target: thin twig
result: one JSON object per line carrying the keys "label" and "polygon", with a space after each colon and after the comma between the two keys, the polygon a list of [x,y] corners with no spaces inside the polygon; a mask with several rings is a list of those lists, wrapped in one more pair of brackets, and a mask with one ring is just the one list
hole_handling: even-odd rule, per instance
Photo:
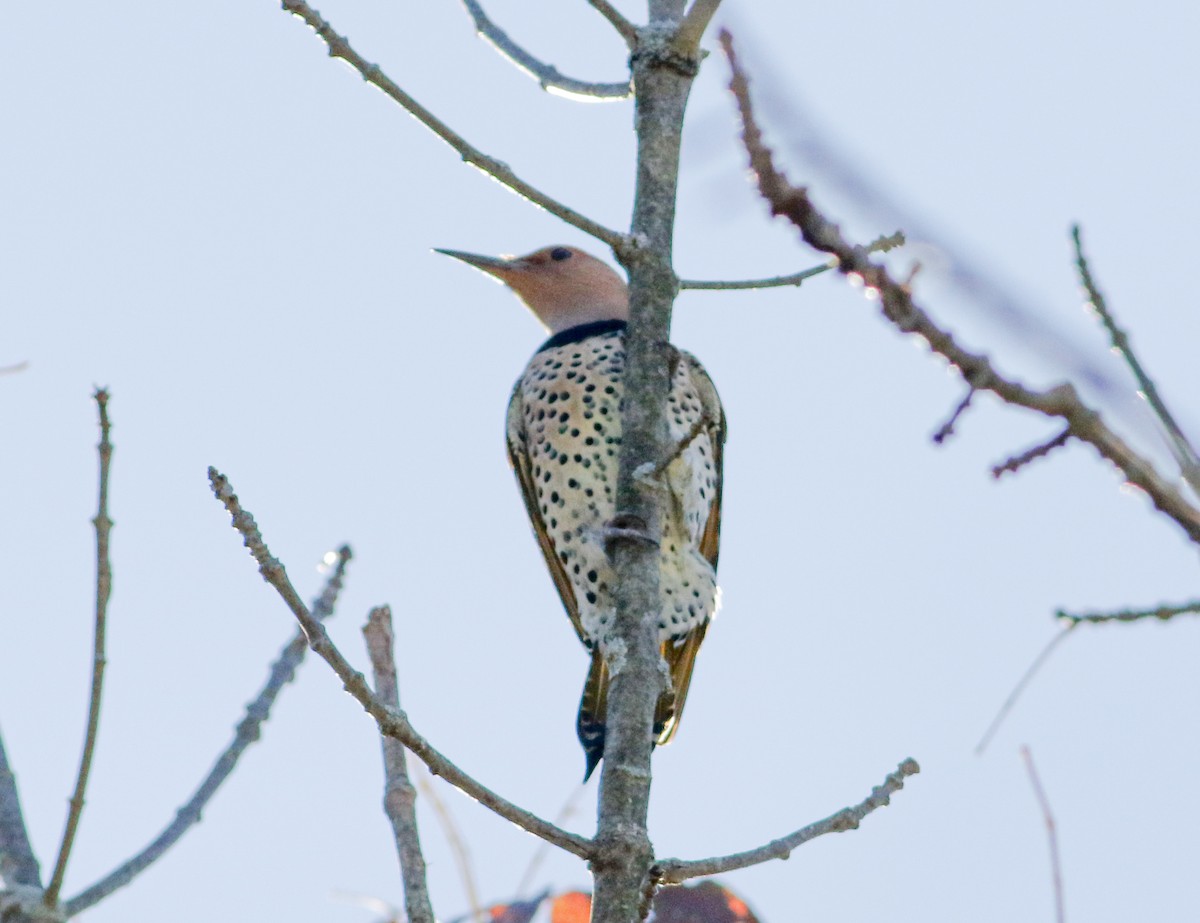
{"label": "thin twig", "polygon": [[307,637],[309,646],[330,665],[346,689],[376,721],[382,733],[400,741],[431,770],[495,813],[529,832],[552,842],[576,856],[590,860],[594,848],[592,841],[560,829],[496,794],[468,775],[438,751],[414,729],[404,712],[387,706],[373,694],[362,674],[353,668],[333,643],[322,625],[310,614],[291,583],[282,564],[271,555],[251,514],[243,510],[226,477],[210,466],[209,477],[213,493],[231,515],[234,528],[243,536],[244,543],[258,564],[263,578],[277,591],[294,615]]}
{"label": "thin twig", "polygon": [[[756,279],[723,281],[679,280],[679,289],[694,290],[740,290],[792,286],[799,286],[806,280],[836,268],[834,260],[793,274]],[[892,234],[879,237],[865,248],[866,253],[886,252],[902,245],[906,241],[903,232],[897,231]]]}
{"label": "thin twig", "polygon": [[1055,612],[1055,618],[1068,622],[1072,625],[1083,623],[1097,624],[1111,622],[1132,622],[1152,618],[1165,621],[1182,614],[1200,614],[1200,600],[1178,605],[1165,605],[1144,609],[1127,609],[1108,612],[1073,613],[1060,609]]}
{"label": "thin twig", "polygon": [[[485,921],[484,910],[479,894],[473,862],[468,847],[448,806],[438,793],[430,775],[423,767],[417,765],[415,775],[417,788],[433,808],[453,856],[463,887],[472,921]],[[541,848],[549,848],[549,844],[545,840],[539,841]]]}
{"label": "thin twig", "polygon": [[743,138],[763,196],[770,202],[774,214],[784,215],[794,223],[808,244],[837,258],[840,273],[862,282],[866,295],[879,303],[883,315],[903,333],[921,335],[933,350],[957,368],[969,387],[992,392],[1007,403],[1063,420],[1073,436],[1087,443],[1120,469],[1129,483],[1143,490],[1157,509],[1177,523],[1193,543],[1200,544],[1200,511],[1158,473],[1151,462],[1137,453],[1103,421],[1099,414],[1082,402],[1069,382],[1041,392],[1000,376],[986,356],[966,351],[949,333],[938,327],[926,312],[914,303],[910,291],[843,238],[840,229],[817,210],[803,188],[792,186],[774,166],[771,152],[763,145],[761,132],[755,121],[746,78],[737,63],[729,34],[723,31],[721,40],[734,72],[731,84],[743,121]]}
{"label": "thin twig", "polygon": [[589,4],[595,9],[600,12],[619,34],[631,51],[637,48],[638,41],[638,35],[636,27],[627,19],[607,0],[588,0]]}
{"label": "thin twig", "polygon": [[998,479],[1005,473],[1015,473],[1025,466],[1032,462],[1048,455],[1056,449],[1063,447],[1073,435],[1072,430],[1068,427],[1054,437],[1022,453],[1011,457],[1004,462],[992,467],[991,472],[993,478]]}
{"label": "thin twig", "polygon": [[1057,647],[1079,623],[1073,622],[1058,633],[1048,642],[1030,665],[1002,704],[975,748],[975,755],[981,755],[1006,717],[1010,712],[1023,692]]}
{"label": "thin twig", "polygon": [[900,763],[897,769],[886,777],[883,784],[874,788],[870,796],[855,806],[845,808],[832,815],[755,849],[727,856],[691,861],[668,859],[657,863],[652,874],[658,884],[677,884],[691,878],[718,874],[755,865],[774,859],[787,859],[793,850],[819,836],[856,829],[867,815],[889,804],[891,795],[901,790],[907,777],[917,774],[921,770],[915,760],[909,758]]}
{"label": "thin twig", "polygon": [[41,890],[40,866],[32,849],[24,819],[15,776],[10,767],[2,738],[0,736],[0,880],[9,887],[25,886]]}
{"label": "thin twig", "polygon": [[478,150],[410,96],[381,71],[379,66],[368,62],[352,48],[345,38],[337,34],[326,20],[303,0],[282,0],[283,9],[301,18],[327,44],[330,56],[344,60],[368,82],[377,87],[460,154],[464,161],[476,167],[522,197],[582,231],[604,242],[620,254],[628,244],[626,236],[597,223],[545,194],[516,175],[508,165]]}
{"label": "thin twig", "polygon": [[0,367],[0,375],[17,373],[26,370],[29,366],[28,360],[24,360],[20,362],[12,365]]}
{"label": "thin twig", "polygon": [[[532,885],[535,875],[549,852],[549,844],[542,842],[538,846],[533,855],[514,892],[517,897],[524,895]],[[575,814],[578,808],[578,802],[587,789],[586,783],[576,787],[555,817],[554,822],[560,826]]]}
{"label": "thin twig", "polygon": [[488,16],[477,0],[461,0],[473,20],[477,33],[519,69],[537,81],[543,90],[556,91],[561,94],[596,101],[626,100],[632,93],[631,83],[604,83],[588,82],[565,76],[553,66],[536,58],[517,43]]}
{"label": "thin twig", "polygon": [[955,431],[955,426],[957,422],[970,406],[977,389],[969,388],[966,394],[943,425],[932,435],[931,439],[935,444],[942,445]]}
{"label": "thin twig", "polygon": [[[384,810],[392,827],[401,867],[408,923],[434,923],[435,917],[431,906],[426,877],[426,865],[420,843],[416,814],[416,792],[409,778],[403,745],[395,739],[381,736],[385,777]],[[363,630],[372,667],[376,696],[381,702],[398,711],[400,706],[397,674],[393,651],[394,637],[390,606],[373,607]]]}
{"label": "thin twig", "polygon": [[1112,346],[1124,359],[1135,377],[1141,393],[1166,431],[1168,445],[1181,469],[1183,476],[1196,494],[1200,497],[1200,458],[1161,398],[1154,383],[1133,352],[1128,334],[1118,325],[1090,271],[1081,240],[1081,227],[1076,223],[1071,230],[1078,271],[1091,306],[1109,335]]}
{"label": "thin twig", "polygon": [[691,7],[686,13],[677,30],[673,43],[678,53],[689,55],[696,55],[701,38],[720,5],[721,0],[694,0]]}
{"label": "thin twig", "polygon": [[1057,923],[1064,923],[1065,919],[1063,887],[1055,821],[1046,795],[1036,770],[1030,748],[1022,745],[1021,754],[1026,766],[1035,795],[1041,809],[1046,827],[1050,854]]}
{"label": "thin twig", "polygon": [[[258,694],[246,708],[244,717],[237,726],[233,740],[218,757],[209,772],[186,803],[178,809],[173,819],[148,846],[87,889],[65,903],[67,916],[79,914],[130,882],[164,854],[194,825],[199,822],[208,803],[232,773],[243,753],[261,737],[261,729],[283,687],[291,682],[308,649],[307,639],[298,629],[270,668],[267,681]],[[332,616],[352,552],[349,546],[343,546],[335,553],[336,564],[322,591],[313,604],[313,617],[322,621]]]}
{"label": "thin twig", "polygon": [[108,514],[108,486],[112,449],[107,404],[109,397],[108,390],[97,388],[93,396],[98,408],[101,437],[98,447],[99,461],[99,488],[98,510],[93,522],[96,534],[96,581],[93,664],[86,733],[75,788],[69,803],[69,810],[65,829],[52,875],[44,896],[45,907],[56,908],[84,805],[86,789],[96,745],[106,660],[105,647],[107,608],[111,592],[112,574],[109,552],[109,535],[113,524]]}

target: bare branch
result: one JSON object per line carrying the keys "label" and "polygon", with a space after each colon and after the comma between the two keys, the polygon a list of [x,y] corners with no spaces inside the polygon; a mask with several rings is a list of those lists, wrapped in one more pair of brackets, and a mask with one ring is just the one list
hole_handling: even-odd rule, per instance
{"label": "bare branch", "polygon": [[690,878],[719,874],[763,863],[772,859],[787,859],[793,850],[819,836],[856,829],[867,815],[889,804],[891,795],[903,789],[906,778],[920,772],[920,766],[910,758],[900,763],[897,769],[886,777],[882,785],[874,788],[870,796],[855,806],[845,808],[828,817],[755,849],[722,857],[691,861],[668,859],[657,863],[651,874],[659,884],[678,884]]}
{"label": "bare branch", "polygon": [[29,366],[28,360],[24,360],[15,364],[0,367],[0,375],[17,373],[26,370]]}
{"label": "bare branch", "polygon": [[695,0],[681,22],[674,38],[674,46],[679,53],[687,55],[695,55],[699,47],[700,40],[720,5],[721,0]]}
{"label": "bare branch", "polygon": [[[807,279],[820,275],[837,267],[833,260],[793,274],[748,280],[724,281],[679,280],[679,289],[694,290],[738,290],[793,286],[799,287]],[[886,252],[902,245],[905,240],[903,232],[898,231],[893,234],[879,237],[866,247],[866,252]]]}
{"label": "bare branch", "polygon": [[1063,889],[1060,860],[1055,821],[1047,798],[1036,770],[1030,748],[1022,745],[1021,754],[1026,766],[1034,792],[1042,812],[1047,831],[1050,854],[1057,923],[1064,923],[1065,918]]}
{"label": "bare branch", "polygon": [[936,444],[941,445],[955,432],[954,428],[957,422],[970,406],[976,392],[976,388],[970,388],[946,421],[931,437],[932,441]]}
{"label": "bare branch", "polygon": [[93,666],[85,740],[75,787],[72,795],[65,829],[52,875],[44,896],[45,907],[56,908],[85,800],[85,794],[96,744],[106,661],[105,648],[107,608],[111,592],[112,573],[109,552],[109,535],[113,524],[108,515],[108,485],[112,448],[109,437],[110,425],[107,412],[108,392],[104,389],[97,389],[93,396],[98,408],[101,439],[98,445],[99,463],[99,491],[98,510],[93,522],[96,534],[96,557],[97,565],[93,660]]}
{"label": "bare branch", "polygon": [[1010,472],[1015,473],[1030,463],[1046,456],[1056,449],[1065,446],[1073,434],[1069,427],[1051,439],[1017,455],[1011,457],[1001,464],[993,466],[991,473],[994,479],[998,479],[1004,474]]}
{"label": "bare branch", "polygon": [[1127,333],[1119,327],[1093,277],[1083,250],[1080,225],[1075,224],[1071,230],[1079,275],[1091,306],[1109,334],[1112,346],[1125,360],[1137,381],[1141,393],[1166,431],[1168,445],[1178,464],[1185,479],[1196,494],[1200,497],[1200,458],[1162,400],[1153,382],[1134,354]]}
{"label": "bare branch", "polygon": [[0,736],[0,883],[10,888],[25,886],[41,890],[40,866],[32,849],[24,819],[15,776],[9,765],[2,738]]}
{"label": "bare branch", "polygon": [[1002,704],[975,748],[976,755],[982,754],[1001,725],[1029,684],[1046,662],[1055,649],[1075,627],[1077,622],[1068,625],[1051,639],[1033,661]]}
{"label": "bare branch", "polygon": [[1178,605],[1165,605],[1144,609],[1127,609],[1108,612],[1070,613],[1060,609],[1055,612],[1055,618],[1068,622],[1072,627],[1080,623],[1098,624],[1112,622],[1131,622],[1152,618],[1165,621],[1182,614],[1200,614],[1200,600]]}
{"label": "bare branch", "polygon": [[625,236],[586,217],[545,194],[519,177],[504,163],[476,149],[388,78],[377,65],[368,62],[352,48],[345,38],[337,34],[326,20],[303,0],[282,0],[282,8],[300,18],[327,44],[330,56],[344,60],[368,82],[377,87],[460,154],[464,161],[476,167],[522,197],[582,231],[604,242],[620,254],[629,243]]}
{"label": "bare branch", "polygon": [[508,36],[506,32],[493,22],[476,0],[461,0],[473,20],[477,33],[486,40],[503,56],[524,72],[537,81],[543,90],[556,91],[560,94],[597,101],[626,100],[632,93],[631,83],[599,83],[582,81],[562,75],[553,65],[540,61]]}
{"label": "bare branch", "polygon": [[771,152],[765,147],[753,114],[746,78],[737,63],[729,33],[722,32],[722,43],[734,69],[731,87],[737,101],[744,125],[743,139],[758,179],[760,191],[771,204],[773,214],[786,215],[797,227],[808,244],[837,258],[840,273],[861,281],[869,298],[878,301],[883,315],[904,333],[920,335],[933,351],[950,360],[970,387],[992,392],[1007,403],[1063,420],[1072,436],[1086,442],[1121,470],[1128,482],[1145,492],[1155,507],[1178,524],[1193,543],[1200,544],[1200,511],[1158,473],[1151,462],[1138,454],[1104,423],[1099,414],[1081,401],[1072,385],[1065,383],[1046,391],[1036,391],[1000,375],[985,355],[968,352],[950,334],[938,327],[925,311],[915,304],[906,286],[893,280],[884,267],[876,265],[844,239],[839,228],[827,220],[812,204],[805,189],[793,186],[774,167]]}
{"label": "bare branch", "polygon": [[362,674],[353,668],[333,643],[321,623],[312,616],[293,587],[282,564],[271,555],[251,514],[243,510],[226,477],[210,466],[209,477],[214,494],[231,515],[234,528],[243,536],[244,543],[258,564],[261,575],[280,595],[300,624],[313,651],[328,663],[343,683],[345,688],[375,720],[382,733],[400,741],[436,775],[440,775],[475,800],[507,820],[581,858],[590,859],[594,851],[593,841],[560,829],[497,795],[469,776],[438,751],[414,729],[403,711],[389,707],[373,694]]}
{"label": "bare branch", "polygon": [[[307,638],[298,630],[270,667],[267,681],[253,701],[246,707],[245,716],[237,726],[233,740],[218,757],[209,772],[186,803],[178,809],[172,821],[148,846],[87,889],[65,903],[66,916],[74,916],[93,906],[110,894],[129,883],[164,854],[193,826],[199,822],[208,803],[232,773],[243,753],[261,737],[261,729],[283,687],[291,682],[308,649]],[[332,616],[352,551],[345,545],[326,556],[327,561],[336,562],[330,576],[312,608],[313,617],[322,621]]]}
{"label": "bare branch", "polygon": [[[407,921],[411,923],[435,923],[426,880],[426,866],[420,843],[415,807],[416,792],[409,778],[403,745],[395,739],[381,736],[385,777],[384,810],[392,826],[402,873]],[[363,630],[372,666],[376,695],[379,700],[398,711],[400,706],[397,674],[393,651],[393,631],[390,606],[372,608],[367,623]]]}
{"label": "bare branch", "polygon": [[620,35],[630,50],[636,49],[638,42],[638,35],[636,27],[628,20],[606,0],[588,0],[591,6],[601,13]]}

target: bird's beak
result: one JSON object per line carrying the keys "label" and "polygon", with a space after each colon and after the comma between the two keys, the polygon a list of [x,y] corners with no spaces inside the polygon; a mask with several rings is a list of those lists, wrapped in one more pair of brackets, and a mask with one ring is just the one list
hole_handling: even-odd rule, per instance
{"label": "bird's beak", "polygon": [[437,252],[464,262],[485,272],[503,279],[505,273],[512,271],[516,267],[513,260],[487,256],[449,249],[432,248]]}

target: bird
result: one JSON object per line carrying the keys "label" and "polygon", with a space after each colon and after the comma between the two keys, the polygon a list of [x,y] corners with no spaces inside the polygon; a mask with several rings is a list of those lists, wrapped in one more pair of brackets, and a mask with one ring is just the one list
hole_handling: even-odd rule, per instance
{"label": "bird", "polygon": [[[508,453],[533,531],[571,624],[591,658],[575,724],[586,759],[585,783],[603,757],[610,673],[605,659],[615,620],[615,576],[604,538],[613,531],[621,428],[622,377],[625,359],[624,338],[629,318],[629,293],[624,279],[605,262],[575,247],[555,244],[520,257],[491,257],[455,250],[436,250],[493,276],[519,297],[550,334],[530,359],[513,388],[508,407],[506,433]],[[697,652],[720,603],[716,575],[720,534],[725,416],[716,388],[702,365],[691,354],[671,346],[668,426],[673,448],[655,471],[666,493],[660,533],[650,537],[659,544],[661,610],[657,621],[660,652],[670,676],[670,688],[656,703],[652,745],[665,745],[676,733],[689,689]]]}

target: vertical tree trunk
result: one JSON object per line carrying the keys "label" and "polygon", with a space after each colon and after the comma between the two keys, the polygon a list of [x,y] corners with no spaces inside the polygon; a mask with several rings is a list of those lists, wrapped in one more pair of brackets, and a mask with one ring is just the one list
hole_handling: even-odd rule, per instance
{"label": "vertical tree trunk", "polygon": [[[671,260],[682,122],[694,74],[694,62],[677,60],[668,45],[682,14],[683,0],[650,0],[650,26],[639,31],[639,44],[630,61],[636,93],[635,127],[638,139],[637,183],[631,230],[636,246],[623,256],[630,276],[631,323],[625,339],[626,355],[617,509],[650,537],[660,534],[662,492],[633,475],[638,466],[657,463],[668,452],[665,410],[669,386],[668,344],[672,309],[677,283]],[[651,745],[654,707],[664,686],[657,641],[659,599],[658,546],[627,537],[614,542],[613,554],[617,577],[615,633],[618,641],[608,708],[606,748],[601,783],[597,839],[600,851],[594,864],[593,923],[633,923],[646,915],[651,888],[647,875],[655,856],[646,828],[651,778]]]}

